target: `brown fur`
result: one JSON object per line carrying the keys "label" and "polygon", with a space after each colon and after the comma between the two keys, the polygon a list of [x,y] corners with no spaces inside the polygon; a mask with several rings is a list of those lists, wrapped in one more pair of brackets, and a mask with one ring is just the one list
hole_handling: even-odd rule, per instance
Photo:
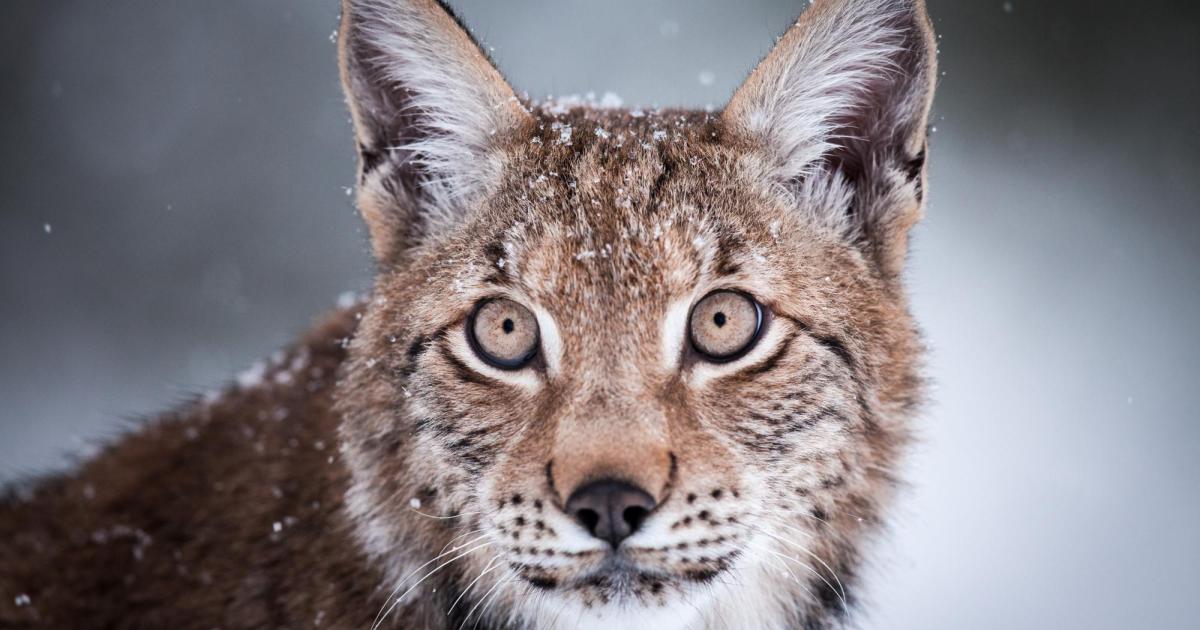
{"label": "brown fur", "polygon": [[68,475],[41,480],[35,485],[11,489],[0,509],[0,627],[97,628],[243,628],[332,626],[359,627],[369,623],[379,577],[355,550],[348,523],[341,512],[347,474],[336,454],[336,416],[330,412],[334,376],[344,358],[343,340],[353,332],[355,317],[344,311],[316,328],[265,372],[262,386],[231,387],[216,401],[198,401],[144,425]]}
{"label": "brown fur", "polygon": [[[256,387],[232,389],[215,402],[199,402],[124,438],[72,475],[43,481],[0,510],[0,596],[29,595],[28,606],[0,605],[2,624],[162,627],[369,626],[378,613],[396,627],[529,626],[559,623],[548,611],[559,602],[604,616],[618,605],[652,614],[727,588],[732,574],[760,589],[761,625],[816,628],[838,625],[851,605],[865,545],[883,522],[920,390],[920,344],[899,279],[908,229],[921,214],[924,179],[924,122],[932,92],[932,54],[931,37],[921,3],[892,2],[912,60],[905,80],[873,87],[869,128],[847,113],[835,126],[862,132],[831,150],[813,170],[780,178],[771,139],[757,136],[746,116],[786,69],[785,48],[834,23],[855,0],[821,2],[759,69],[724,114],[669,110],[645,112],[519,103],[468,37],[430,0],[401,3],[434,27],[433,46],[459,58],[475,97],[489,102],[491,128],[469,191],[451,198],[429,192],[439,166],[406,143],[429,136],[437,111],[402,106],[421,98],[419,85],[393,86],[360,7],[376,0],[346,0],[339,53],[361,152],[360,202],[381,267],[365,309],[340,313],[306,338]],[[716,369],[682,343],[670,347],[672,311],[721,286],[753,294],[768,311],[762,354]],[[631,482],[654,496],[654,544],[630,545],[619,559],[578,542],[587,538],[562,510],[567,495],[588,481],[610,478]],[[531,367],[502,375],[475,365],[463,340],[466,318],[480,299],[504,295],[539,311],[558,333]],[[853,202],[844,210],[809,180],[822,177],[844,184]]]}

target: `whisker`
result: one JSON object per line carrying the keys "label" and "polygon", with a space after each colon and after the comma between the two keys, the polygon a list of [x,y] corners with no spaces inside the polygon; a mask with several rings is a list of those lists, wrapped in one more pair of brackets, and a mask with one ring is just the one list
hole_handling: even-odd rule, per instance
{"label": "whisker", "polygon": [[813,539],[816,537],[811,533],[807,532],[799,528],[777,520],[772,520],[771,523],[788,529],[796,533],[804,536],[809,539]]}
{"label": "whisker", "polygon": [[838,597],[844,610],[848,611],[849,609],[847,601],[841,592],[837,590],[831,582],[811,566],[797,558],[780,553],[765,547],[760,547],[752,543],[748,543],[753,547],[797,564],[808,571],[812,573],[824,582]]}
{"label": "whisker", "polygon": [[[486,531],[484,527],[480,527],[454,537],[439,551],[439,555],[444,554],[444,552],[454,544],[454,542],[468,536]],[[468,545],[473,543],[464,543]]]}
{"label": "whisker", "polygon": [[800,516],[813,519],[825,525],[825,526],[832,527],[832,525],[824,518],[822,518],[808,512],[803,511],[799,511],[796,513]]}
{"label": "whisker", "polygon": [[465,546],[473,544],[487,537],[487,534],[478,537],[469,542],[450,551],[446,551],[455,541],[470,533],[454,537],[434,558],[414,569],[398,581],[395,587],[388,595],[376,616],[372,626],[374,629],[379,624],[380,618],[389,602],[403,586],[406,581],[423,569],[449,553],[452,553]]}
{"label": "whisker", "polygon": [[416,508],[410,506],[408,509],[412,512],[425,517],[436,520],[450,520],[477,515],[489,515],[495,512],[476,511],[478,512],[466,512],[458,514],[442,516],[425,513]]}
{"label": "whisker", "polygon": [[[428,572],[401,595],[395,598],[391,605],[380,620],[380,624],[393,611],[406,596],[427,579],[445,567],[477,550],[491,546],[491,542],[481,544],[454,557],[432,570]],[[377,626],[373,630],[376,630]]]}
{"label": "whisker", "polygon": [[475,579],[470,582],[466,588],[462,591],[449,608],[447,612],[447,617],[451,614],[457,605],[481,578],[495,568],[501,565],[494,565],[503,555],[498,553],[485,567]]}
{"label": "whisker", "polygon": [[844,600],[846,595],[846,590],[837,574],[827,562],[806,547],[792,540],[777,535],[764,529],[759,529],[760,532],[777,540],[793,546],[814,559],[822,565],[831,575],[839,587],[841,596]]}
{"label": "whisker", "polygon": [[[488,590],[484,595],[469,611],[467,616],[459,626],[459,630],[463,630],[462,629],[474,614],[477,609],[492,597],[499,587],[510,582],[516,578],[517,574],[510,570],[509,574],[503,579],[499,581]],[[473,628],[478,625],[486,613],[486,609],[480,613],[480,617]]]}
{"label": "whisker", "polygon": [[570,603],[570,600],[566,597],[562,597],[558,610],[550,621],[547,627],[554,628],[560,627],[558,621]]}
{"label": "whisker", "polygon": [[819,599],[816,594],[811,591],[804,582],[797,577],[788,566],[777,558],[769,558],[779,564],[779,566],[783,569],[784,573],[801,587],[814,601]]}
{"label": "whisker", "polygon": [[[499,597],[494,597],[491,602],[485,605],[474,625],[473,629],[486,618],[489,610],[499,601]],[[523,591],[518,595],[529,598],[531,586],[527,582],[523,582],[518,585]],[[508,583],[516,580],[519,576],[515,573],[514,573]],[[513,616],[511,613],[507,616],[510,622]]]}
{"label": "whisker", "polygon": [[444,556],[457,551],[489,536],[489,534],[484,534],[467,543],[460,545],[449,551],[440,554],[411,572],[401,580],[385,601],[386,610],[377,615],[375,622],[372,626],[372,630],[377,630],[382,621],[409,592],[428,577],[450,563],[482,547],[489,546],[493,543],[484,543],[465,552],[429,572],[399,597],[388,607],[387,602],[392,600],[399,589],[403,587],[404,583],[419,571],[432,564]]}
{"label": "whisker", "polygon": [[[826,508],[828,512],[842,514],[855,518],[859,522],[863,522],[868,520],[867,518],[859,514],[843,509],[834,509]],[[825,524],[824,525],[832,527],[828,520],[825,519],[805,511],[797,511],[795,515],[813,519]]]}

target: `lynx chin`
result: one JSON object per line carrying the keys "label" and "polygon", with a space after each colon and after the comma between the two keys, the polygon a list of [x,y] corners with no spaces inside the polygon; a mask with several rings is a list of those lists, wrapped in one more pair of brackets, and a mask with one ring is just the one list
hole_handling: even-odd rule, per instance
{"label": "lynx chin", "polygon": [[816,0],[718,112],[622,109],[579,99],[537,103],[517,95],[447,8],[432,0],[343,0],[338,58],[359,154],[357,198],[378,267],[371,295],[334,313],[290,347],[219,393],[180,407],[123,436],[71,472],[13,486],[0,504],[0,626],[7,628],[722,628],[837,628],[852,622],[866,556],[886,517],[921,394],[920,343],[902,284],[909,230],[922,215],[926,180],[926,126],[937,72],[933,36],[923,0]]}

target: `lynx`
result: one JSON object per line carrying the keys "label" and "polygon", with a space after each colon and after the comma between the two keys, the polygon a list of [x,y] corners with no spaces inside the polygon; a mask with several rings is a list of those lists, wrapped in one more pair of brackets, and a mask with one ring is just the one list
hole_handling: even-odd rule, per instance
{"label": "lynx", "polygon": [[909,230],[924,212],[926,127],[936,75],[933,33],[922,0],[817,0],[791,27],[720,112],[620,109],[576,99],[536,103],[517,95],[447,8],[432,0],[344,0],[337,53],[359,153],[357,198],[379,270],[369,297],[331,315],[298,342],[215,396],[194,401],[120,438],[72,472],[12,487],[0,507],[0,626],[127,628],[831,628],[851,621],[868,550],[884,523],[921,395],[920,344],[902,283]]}

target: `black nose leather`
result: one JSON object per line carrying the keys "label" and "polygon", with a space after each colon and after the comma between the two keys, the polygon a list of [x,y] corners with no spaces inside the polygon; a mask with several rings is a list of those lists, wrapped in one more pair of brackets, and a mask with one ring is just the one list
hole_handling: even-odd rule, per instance
{"label": "black nose leather", "polygon": [[565,505],[566,512],[588,530],[593,536],[607,541],[615,548],[638,529],[656,504],[652,496],[643,490],[626,482],[614,480],[601,480],[586,484],[572,493]]}

